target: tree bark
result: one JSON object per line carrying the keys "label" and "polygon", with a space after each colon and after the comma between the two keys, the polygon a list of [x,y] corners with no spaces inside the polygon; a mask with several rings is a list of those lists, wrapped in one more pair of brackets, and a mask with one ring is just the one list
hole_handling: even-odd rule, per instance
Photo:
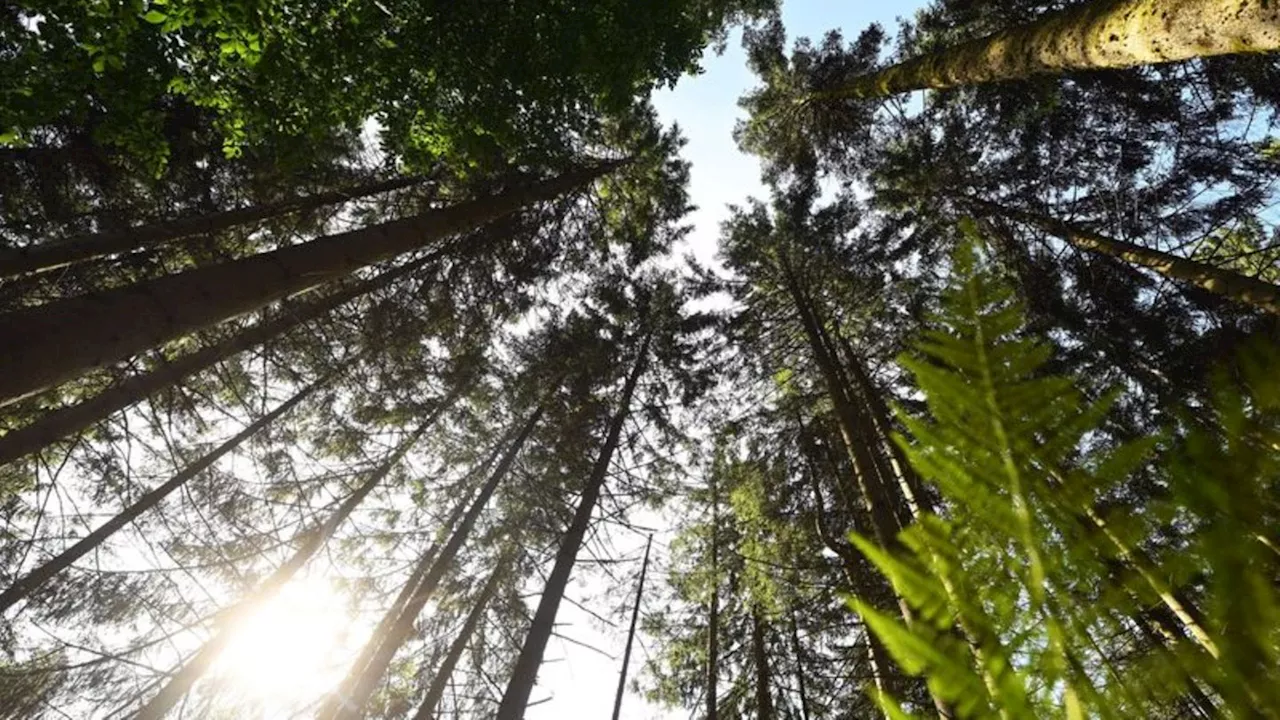
{"label": "tree bark", "polygon": [[68,548],[18,580],[0,595],[0,613],[5,612],[16,603],[29,595],[83,556],[94,550],[113,534],[159,504],[165,497],[208,468],[247,439],[263,429],[307,398],[326,382],[327,378],[317,381],[299,391],[289,399],[183,469],[168,480],[145,494],[135,502]]}
{"label": "tree bark", "polygon": [[774,720],[774,707],[771,689],[772,680],[767,651],[764,642],[763,620],[759,608],[754,608],[752,614],[752,638],[753,660],[755,672],[756,720]]}
{"label": "tree bark", "polygon": [[1168,278],[1187,282],[1245,305],[1250,305],[1270,313],[1280,315],[1280,286],[1235,272],[1103,235],[1078,226],[1041,215],[1017,210],[974,198],[968,197],[962,201],[988,213],[995,214],[1038,227],[1065,240],[1078,248],[1147,267]]}
{"label": "tree bark", "polygon": [[793,650],[795,655],[797,686],[801,713],[801,720],[810,720],[811,715],[808,697],[801,645],[795,613],[794,604],[790,609],[790,627]]}
{"label": "tree bark", "polygon": [[719,558],[718,554],[719,538],[719,506],[718,483],[713,472],[711,479],[712,520],[710,545],[711,565],[711,593],[709,611],[708,663],[706,685],[706,696],[707,720],[718,720],[719,608]]}
{"label": "tree bark", "polygon": [[635,636],[640,610],[652,541],[652,534],[647,541],[629,629],[618,685],[616,692],[612,720],[619,720],[625,688],[632,648]]}
{"label": "tree bark", "polygon": [[521,449],[543,415],[541,406],[529,418],[473,502],[456,530],[436,557],[391,627],[382,643],[370,654],[367,665],[354,667],[341,687],[350,687],[350,692],[331,698],[316,716],[322,719],[346,720],[363,717],[363,708],[373,693],[395,654],[411,634],[417,618],[447,572],[451,569],[458,554],[499,484],[514,463]]}
{"label": "tree bark", "polygon": [[0,436],[0,466],[39,451],[61,439],[83,431],[113,414],[239,353],[262,344],[306,323],[324,316],[341,306],[376,289],[384,288],[436,260],[439,253],[433,253],[306,304],[284,307],[277,317],[246,328],[218,343],[179,357],[154,369],[127,378],[96,395],[69,406],[48,411],[31,423]]}
{"label": "tree bark", "polygon": [[1228,54],[1280,51],[1280,7],[1269,0],[1096,0],[1023,25],[930,53],[857,78],[843,87],[814,93],[804,100],[820,102],[883,97],[920,89],[938,89],[1028,78],[1034,75],[1123,68]]}
{"label": "tree bark", "polygon": [[488,581],[475,601],[462,627],[434,675],[425,697],[415,714],[412,720],[435,720],[435,711],[443,696],[452,675],[473,634],[498,588],[508,565],[507,561],[502,561],[490,576]]}
{"label": "tree bark", "polygon": [[0,406],[162,343],[252,311],[280,299],[331,282],[358,269],[422,247],[434,240],[467,231],[533,203],[551,199],[582,186],[615,168],[620,163],[605,163],[515,190],[359,230],[334,235],[237,260],[149,280],[122,288],[66,299],[0,316],[0,346],[7,349],[0,357]]}
{"label": "tree bark", "polygon": [[237,621],[268,603],[327,542],[339,527],[363,501],[390,473],[444,412],[461,396],[463,385],[459,384],[437,407],[412,435],[405,441],[321,524],[302,532],[303,540],[294,554],[258,587],[250,596],[232,608],[213,638],[207,642],[179,669],[171,675],[161,690],[138,711],[133,720],[161,720],[208,670],[233,637]]}
{"label": "tree bark", "polygon": [[243,208],[175,219],[131,228],[122,231],[82,235],[0,253],[0,278],[31,272],[45,271],[109,255],[130,252],[161,245],[194,235],[211,233],[300,211],[304,211],[412,186],[425,181],[423,176],[405,176],[361,185],[341,190],[326,192]]}
{"label": "tree bark", "polygon": [[547,643],[552,633],[557,612],[595,507],[605,482],[612,457],[620,441],[624,423],[628,415],[636,386],[647,365],[649,347],[652,337],[650,333],[642,342],[633,367],[625,383],[617,411],[611,421],[607,436],[586,485],[574,516],[560,545],[552,571],[549,576],[529,631],[518,657],[496,715],[496,720],[522,720]]}

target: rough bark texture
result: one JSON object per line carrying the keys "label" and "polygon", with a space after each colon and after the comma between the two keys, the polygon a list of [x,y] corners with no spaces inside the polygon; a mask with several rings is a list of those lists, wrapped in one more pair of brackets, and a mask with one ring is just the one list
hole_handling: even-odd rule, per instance
{"label": "rough bark texture", "polygon": [[236,620],[272,599],[323,546],[340,526],[363,501],[387,476],[446,409],[443,403],[430,418],[357,488],[321,525],[310,529],[303,534],[303,540],[294,554],[258,587],[250,598],[242,602],[227,615],[222,628],[191,657],[139,711],[132,720],[161,720],[169,711],[207,671],[232,638]]}
{"label": "rough bark texture", "polygon": [[855,79],[845,87],[813,94],[809,99],[819,101],[881,97],[919,89],[944,88],[1026,78],[1033,75],[1097,69],[1114,69],[1220,55],[1280,51],[1280,4],[1273,0],[1097,0],[1045,18],[916,58]]}
{"label": "rough bark texture", "polygon": [[309,396],[324,383],[322,379],[306,387],[269,413],[261,417],[159,486],[146,493],[142,497],[67,549],[18,580],[0,595],[0,613],[4,612],[82,557],[92,551],[113,534],[156,506],[167,496],[208,468],[233,449],[289,411]]}
{"label": "rough bark texture", "polygon": [[236,226],[260,221],[299,211],[304,211],[408,187],[425,181],[422,176],[406,176],[303,197],[292,198],[262,205],[182,218],[141,226],[118,232],[83,235],[4,252],[0,257],[0,278],[28,272],[45,271],[108,255],[130,252],[171,242],[190,236],[220,231]]}
{"label": "rough bark texture", "polygon": [[612,720],[619,720],[625,689],[631,653],[639,617],[652,540],[652,535],[650,535],[646,544],[636,595],[617,688],[612,716]]}
{"label": "rough bark texture", "polygon": [[502,479],[506,476],[527,439],[543,416],[543,408],[538,408],[524,425],[519,435],[507,449],[501,460],[461,521],[457,529],[435,558],[382,642],[370,656],[366,666],[354,668],[342,687],[350,687],[350,692],[338,697],[316,716],[321,719],[350,720],[364,716],[363,708],[381,680],[396,653],[412,633],[417,618],[447,572],[452,569],[458,553],[469,538],[472,530]]}
{"label": "rough bark texture", "polygon": [[646,367],[651,336],[646,336],[640,348],[632,370],[625,383],[619,404],[611,423],[600,453],[585,486],[575,514],[559,547],[554,566],[549,576],[531,625],[496,714],[496,720],[522,720],[547,643],[552,633],[557,612],[595,507],[602,490],[613,454],[619,444],[636,386]]}
{"label": "rough bark texture", "polygon": [[494,570],[486,584],[474,601],[472,607],[458,635],[451,644],[446,656],[436,670],[424,700],[414,715],[413,720],[434,720],[436,708],[441,700],[456,666],[466,648],[488,605],[492,600],[509,565],[504,561]]}
{"label": "rough bark texture", "polygon": [[262,344],[308,322],[322,317],[348,302],[379,288],[383,288],[433,262],[439,256],[434,253],[308,303],[284,308],[277,317],[247,328],[218,343],[179,357],[152,370],[129,377],[96,395],[75,404],[43,413],[34,422],[0,436],[0,466],[39,451],[63,438],[76,434],[109,417],[113,414],[239,353]]}
{"label": "rough bark texture", "polygon": [[149,280],[123,288],[53,302],[0,317],[0,346],[7,349],[0,357],[0,406],[96,368],[339,278],[361,268],[422,247],[435,240],[475,228],[532,203],[551,199],[585,185],[619,165],[607,163],[592,168],[567,173],[554,179],[413,217],[331,236],[234,261]]}

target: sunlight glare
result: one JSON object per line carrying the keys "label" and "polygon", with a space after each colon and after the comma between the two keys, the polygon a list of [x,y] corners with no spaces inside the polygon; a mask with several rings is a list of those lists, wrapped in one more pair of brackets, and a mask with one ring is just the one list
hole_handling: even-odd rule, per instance
{"label": "sunlight glare", "polygon": [[349,616],[342,597],[324,579],[307,579],[289,584],[277,595],[242,621],[216,664],[217,674],[240,699],[261,706],[265,711],[281,710],[314,701],[341,679],[343,669],[339,663],[349,642]]}

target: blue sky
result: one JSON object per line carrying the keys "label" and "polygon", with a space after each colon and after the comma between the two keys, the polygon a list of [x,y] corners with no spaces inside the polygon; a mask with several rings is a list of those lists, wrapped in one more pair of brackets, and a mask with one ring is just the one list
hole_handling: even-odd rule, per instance
{"label": "blue sky", "polygon": [[[739,33],[734,33],[724,55],[705,57],[703,74],[683,79],[675,89],[658,92],[653,102],[665,123],[678,123],[688,141],[683,157],[691,163],[691,200],[698,208],[688,219],[693,228],[689,248],[704,264],[714,258],[720,223],[728,217],[727,204],[742,204],[749,196],[766,197],[757,160],[738,151],[731,135],[736,121],[744,115],[736,101],[755,84],[739,42]],[[552,638],[532,701],[540,703],[527,711],[526,720],[574,720],[578,718],[608,718],[611,711],[620,662],[575,644]],[[788,0],[783,6],[783,18],[789,37],[819,37],[835,27],[851,38],[872,22],[879,22],[893,34],[900,16],[910,17],[923,2],[873,3],[845,0]],[[557,620],[559,633],[621,657],[626,621],[620,618],[618,630],[603,631],[602,625],[569,603],[563,603]],[[689,718],[688,711],[666,712],[645,703],[640,696],[627,695],[621,718],[632,720]],[[606,605],[625,605],[625,598],[601,597],[599,584],[583,577],[586,569],[580,564],[569,592],[578,599]],[[644,539],[638,536],[609,538],[616,552],[638,561]],[[656,541],[650,582],[663,582],[665,549]],[[652,648],[643,638],[632,659],[631,677],[636,677]]]}

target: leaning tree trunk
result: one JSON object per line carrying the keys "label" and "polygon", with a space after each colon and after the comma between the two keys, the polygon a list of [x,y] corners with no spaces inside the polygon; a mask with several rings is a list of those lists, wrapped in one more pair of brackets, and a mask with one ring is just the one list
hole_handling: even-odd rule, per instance
{"label": "leaning tree trunk", "polygon": [[427,420],[342,503],[337,510],[321,524],[302,533],[303,540],[293,555],[270,576],[246,599],[237,604],[223,621],[223,627],[171,676],[161,690],[138,711],[132,720],[161,720],[208,670],[233,637],[236,620],[245,617],[255,609],[270,601],[327,542],[339,527],[363,501],[391,472],[438,419],[463,393],[462,383],[440,403]]}
{"label": "leaning tree trunk", "polygon": [[[811,714],[807,690],[807,686],[803,656],[803,648],[800,639],[794,603],[789,609],[789,623],[793,650],[795,657],[797,688],[801,716],[800,720],[810,720]],[[798,584],[798,579],[793,578],[793,583]]]}
{"label": "leaning tree trunk", "polygon": [[624,423],[627,418],[636,386],[646,367],[651,336],[647,334],[642,342],[633,367],[624,385],[619,405],[611,421],[607,436],[585,487],[574,516],[559,547],[554,566],[549,576],[529,631],[513,669],[511,678],[496,713],[496,720],[522,720],[547,643],[552,633],[557,612],[596,504],[602,491],[613,455],[620,441]]}
{"label": "leaning tree trunk", "polygon": [[507,449],[498,465],[471,505],[458,527],[440,553],[431,560],[430,570],[426,572],[381,643],[368,657],[367,665],[353,667],[351,672],[340,687],[338,695],[330,699],[316,716],[321,719],[348,720],[363,717],[363,708],[373,693],[396,653],[412,633],[417,618],[447,572],[453,568],[455,559],[474,528],[476,522],[502,480],[510,470],[523,446],[545,412],[540,406],[524,425],[519,435]]}
{"label": "leaning tree trunk", "polygon": [[647,541],[643,560],[631,619],[617,688],[612,716],[612,720],[619,720],[624,695],[630,660],[638,622],[652,542],[652,533]]}
{"label": "leaning tree trunk", "polygon": [[143,373],[129,377],[99,393],[75,404],[43,413],[35,421],[0,436],[0,466],[43,449],[63,438],[81,432],[115,413],[237,354],[257,346],[313,320],[323,317],[342,305],[377,289],[384,288],[436,260],[439,253],[433,253],[309,303],[283,307],[277,317],[246,328],[219,342],[183,356]]}
{"label": "leaning tree trunk", "polygon": [[134,503],[68,548],[18,580],[0,595],[0,613],[4,612],[43,585],[83,556],[95,550],[110,536],[156,506],[171,493],[210,467],[223,456],[288,412],[322,386],[330,378],[324,378],[313,383],[300,391],[269,413],[261,417],[159,486],[146,493]]}
{"label": "leaning tree trunk", "polygon": [[610,162],[493,196],[359,230],[333,235],[242,259],[140,282],[131,286],[57,301],[0,316],[0,347],[7,349],[0,357],[0,406],[165,342],[262,307],[277,300],[333,281],[358,269],[425,246],[432,241],[473,229],[532,203],[551,199],[585,185],[619,165]]}
{"label": "leaning tree trunk", "polygon": [[1094,0],[1033,22],[946,48],[859,77],[843,87],[813,93],[804,100],[820,102],[883,97],[920,89],[938,89],[1028,78],[1034,75],[1123,68],[1228,54],[1280,51],[1280,5],[1272,0]]}
{"label": "leaning tree trunk", "polygon": [[248,598],[238,603],[221,629],[188,660],[142,708],[132,720],[160,720],[208,670],[232,638],[235,620],[274,597],[320,549],[374,489],[379,486],[439,419],[453,407],[471,385],[470,380],[463,380],[438,402],[430,414],[404,442],[339,506],[337,511],[317,527],[302,533],[302,543],[285,564],[279,566]]}
{"label": "leaning tree trunk", "polygon": [[339,711],[339,705],[345,701],[381,646],[386,642],[396,623],[417,592],[425,576],[431,569],[442,540],[452,535],[471,503],[470,482],[477,477],[487,477],[491,468],[502,454],[507,442],[505,437],[481,464],[472,469],[461,482],[463,495],[455,505],[449,516],[436,532],[436,539],[419,558],[413,571],[363,646],[348,675],[332,697],[325,700],[317,714],[320,718],[331,717]]}
{"label": "leaning tree trunk", "polygon": [[473,605],[462,627],[434,675],[425,697],[415,714],[412,720],[434,720],[436,709],[442,699],[449,682],[458,662],[465,651],[489,604],[492,600],[510,563],[505,560],[499,562],[480,594],[473,600]]}
{"label": "leaning tree trunk", "polygon": [[764,624],[760,610],[757,606],[752,612],[752,651],[755,674],[756,720],[773,720],[775,714],[771,688],[772,682],[767,650],[764,638]]}
{"label": "leaning tree trunk", "polygon": [[1006,207],[968,196],[962,201],[988,214],[993,214],[1038,227],[1061,238],[1078,248],[1150,268],[1165,277],[1189,283],[1242,304],[1249,305],[1274,314],[1280,314],[1280,286],[1232,271],[1100,234],[1081,227],[1046,216]]}
{"label": "leaning tree trunk", "polygon": [[421,176],[406,176],[361,185],[345,189],[292,198],[250,207],[180,218],[132,228],[123,231],[82,235],[0,253],[0,278],[30,272],[45,271],[109,255],[130,252],[161,245],[195,235],[211,233],[300,211],[305,211],[416,185],[426,180]]}

